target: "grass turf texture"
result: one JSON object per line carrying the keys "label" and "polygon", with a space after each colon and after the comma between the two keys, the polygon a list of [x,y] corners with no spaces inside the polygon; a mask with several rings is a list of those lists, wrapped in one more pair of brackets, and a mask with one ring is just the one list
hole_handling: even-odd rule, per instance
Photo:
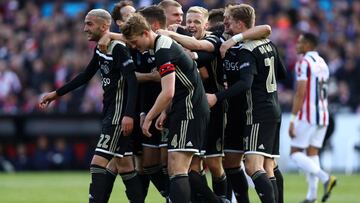
{"label": "grass turf texture", "polygon": [[[0,173],[0,203],[17,203],[21,202],[34,203],[84,203],[88,202],[88,185],[90,181],[90,175],[86,172],[27,172],[21,173],[8,174]],[[337,174],[338,179],[338,183],[331,196],[328,202],[331,203],[339,202],[344,203],[353,203],[360,202],[359,190],[360,174],[348,176]],[[306,192],[306,180],[303,174],[292,173],[288,174],[284,174],[285,182],[285,203],[297,203],[304,199]],[[123,203],[128,202],[124,192],[124,185],[118,175],[109,203]],[[152,184],[147,195],[146,203],[159,203],[165,201],[159,194]],[[251,188],[250,193],[251,203],[261,203],[256,195],[255,190]],[[322,195],[323,189],[322,184],[319,184],[319,201]],[[208,176],[208,181],[210,180],[210,176]]]}

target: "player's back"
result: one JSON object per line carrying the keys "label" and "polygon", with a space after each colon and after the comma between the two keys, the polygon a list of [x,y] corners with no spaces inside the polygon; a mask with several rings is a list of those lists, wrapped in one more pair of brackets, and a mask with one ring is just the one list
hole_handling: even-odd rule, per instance
{"label": "player's back", "polygon": [[277,86],[278,74],[284,72],[284,67],[280,59],[278,54],[277,49],[273,43],[267,39],[262,40],[258,40],[248,41],[244,43],[241,49],[245,51],[250,52],[252,57],[255,59],[256,67],[254,78],[251,89],[246,92],[247,108],[246,112],[247,118],[247,124],[252,124],[255,122],[278,121],[281,119],[281,112],[277,94]]}
{"label": "player's back", "polygon": [[305,54],[301,60],[299,60],[295,67],[297,80],[307,80],[307,87],[306,97],[299,115],[299,120],[305,120],[312,124],[323,125],[328,125],[328,110],[327,91],[327,87],[329,76],[329,70],[327,65],[323,58],[315,51],[310,51]]}
{"label": "player's back", "polygon": [[[198,113],[208,112],[209,108],[207,104],[205,93],[200,76],[198,72],[196,63],[184,52],[182,47],[170,38],[165,36],[158,36],[155,42],[155,61],[158,68],[166,64],[172,64],[175,68],[176,81],[175,84],[175,94],[172,102],[172,110],[177,112],[183,117],[187,119],[194,119],[194,112],[200,112]],[[159,73],[165,73],[166,75],[166,70]]]}

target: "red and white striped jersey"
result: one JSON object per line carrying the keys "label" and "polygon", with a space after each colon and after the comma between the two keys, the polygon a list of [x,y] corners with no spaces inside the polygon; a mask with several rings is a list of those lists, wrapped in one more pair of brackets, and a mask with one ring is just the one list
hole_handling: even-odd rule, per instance
{"label": "red and white striped jersey", "polygon": [[315,51],[309,51],[297,62],[295,67],[296,73],[296,77],[297,81],[307,81],[306,96],[302,107],[299,114],[299,120],[305,120],[311,124],[324,126],[328,125],[329,121],[327,91],[329,75],[329,70],[327,65],[323,58]]}

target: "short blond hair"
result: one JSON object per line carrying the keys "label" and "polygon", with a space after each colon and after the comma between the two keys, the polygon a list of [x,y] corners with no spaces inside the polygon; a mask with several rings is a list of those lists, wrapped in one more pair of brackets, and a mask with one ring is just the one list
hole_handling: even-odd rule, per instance
{"label": "short blond hair", "polygon": [[160,8],[165,9],[171,6],[178,7],[182,7],[181,4],[180,5],[177,1],[171,0],[165,0],[161,1],[158,5]]}
{"label": "short blond hair", "polygon": [[209,14],[208,10],[202,7],[198,6],[193,6],[189,8],[187,12],[188,13],[197,13],[202,14],[206,22],[208,20]]}
{"label": "short blond hair", "polygon": [[149,24],[143,16],[137,13],[135,13],[130,17],[126,21],[121,28],[122,33],[124,37],[128,40],[130,40],[134,37],[139,36],[143,34],[145,30],[148,31],[152,30],[151,29],[151,27]]}
{"label": "short blond hair", "polygon": [[109,12],[103,9],[94,9],[90,10],[87,14],[88,15],[94,16],[98,19],[102,21],[107,25],[110,26],[111,24],[112,17],[111,16]]}

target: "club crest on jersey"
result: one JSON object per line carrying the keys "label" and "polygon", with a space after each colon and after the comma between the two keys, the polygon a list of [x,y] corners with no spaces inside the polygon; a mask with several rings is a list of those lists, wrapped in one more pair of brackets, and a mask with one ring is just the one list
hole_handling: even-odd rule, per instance
{"label": "club crest on jersey", "polygon": [[100,68],[105,74],[109,74],[110,70],[109,65],[108,67],[109,63],[108,61],[104,61],[103,64],[100,64]]}

